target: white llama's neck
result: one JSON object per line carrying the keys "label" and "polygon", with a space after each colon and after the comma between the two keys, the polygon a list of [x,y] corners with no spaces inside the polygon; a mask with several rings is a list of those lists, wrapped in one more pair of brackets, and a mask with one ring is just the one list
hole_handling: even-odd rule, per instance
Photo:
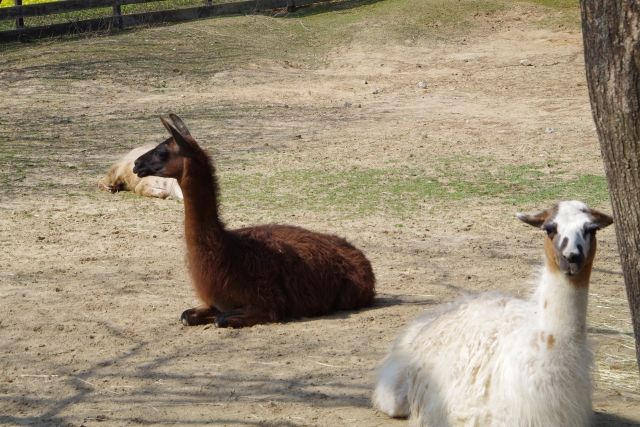
{"label": "white llama's neck", "polygon": [[553,336],[557,339],[578,339],[582,340],[586,338],[586,320],[588,297],[588,277],[586,282],[579,283],[557,270],[551,269],[547,266],[542,273],[536,294],[539,311],[539,326],[545,334]]}

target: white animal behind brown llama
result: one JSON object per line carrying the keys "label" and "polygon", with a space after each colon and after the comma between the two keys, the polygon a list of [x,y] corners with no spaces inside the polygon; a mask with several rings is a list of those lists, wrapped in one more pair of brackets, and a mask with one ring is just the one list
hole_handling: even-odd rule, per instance
{"label": "white animal behind brown llama", "polygon": [[137,158],[155,148],[156,145],[152,144],[139,147],[133,149],[111,166],[109,170],[105,176],[99,180],[98,185],[100,189],[114,193],[121,191],[132,191],[137,194],[142,196],[183,200],[183,195],[180,187],[176,179],[153,176],[139,178],[133,171],[134,163]]}

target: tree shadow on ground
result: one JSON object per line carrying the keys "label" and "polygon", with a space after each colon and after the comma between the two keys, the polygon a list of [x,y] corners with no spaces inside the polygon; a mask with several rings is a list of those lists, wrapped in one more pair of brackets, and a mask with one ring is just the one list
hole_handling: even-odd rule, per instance
{"label": "tree shadow on ground", "polygon": [[640,427],[640,421],[635,421],[630,419],[624,418],[611,414],[600,412],[595,412],[594,423],[593,422],[594,427]]}
{"label": "tree shadow on ground", "polygon": [[[221,409],[252,405],[293,404],[311,405],[315,407],[369,407],[369,386],[333,381],[332,385],[340,392],[320,391],[312,377],[305,375],[298,378],[292,375],[280,379],[279,375],[259,374],[233,371],[211,375],[192,371],[168,372],[175,355],[155,359],[142,367],[139,363],[135,372],[122,373],[114,372],[101,372],[99,363],[94,369],[78,374],[58,375],[63,378],[64,385],[55,395],[43,396],[34,393],[30,396],[5,395],[0,397],[0,407],[9,408],[17,401],[29,410],[19,412],[11,410],[0,416],[0,425],[76,425],[80,419],[118,424],[127,423],[162,425],[190,425],[203,423],[202,417],[180,413],[171,413],[172,408],[183,407],[191,408],[216,407]],[[262,420],[226,419],[232,411],[228,409],[227,413],[216,414],[215,419],[209,416],[205,422],[214,425],[266,425]],[[130,384],[140,384],[127,393],[111,392],[100,384],[104,379],[125,381]],[[105,408],[105,401],[120,408],[159,408],[170,413],[147,415],[140,413],[132,415],[126,411],[112,411]],[[277,425],[298,425],[279,419]],[[63,372],[61,367],[54,372]],[[118,362],[127,363],[124,358]]]}
{"label": "tree shadow on ground", "polygon": [[[264,419],[245,419],[235,416],[237,406],[290,405],[310,405],[316,408],[369,407],[370,388],[365,380],[354,381],[347,375],[336,375],[336,372],[349,373],[353,370],[348,361],[342,366],[331,366],[331,372],[287,369],[284,362],[270,359],[247,357],[247,366],[226,365],[219,348],[241,342],[243,338],[231,334],[201,344],[196,348],[175,348],[160,355],[149,356],[153,342],[131,340],[126,350],[114,357],[106,357],[93,363],[90,368],[79,371],[71,365],[51,364],[48,369],[57,378],[55,388],[30,390],[24,387],[9,388],[0,395],[0,425],[17,425],[60,426],[104,422],[108,424],[199,425],[272,425],[268,418],[276,418],[275,425],[289,426],[304,425],[278,417],[277,412],[265,414]],[[115,337],[121,335],[121,331],[104,324]],[[194,357],[203,360],[203,365],[188,364]],[[201,408],[207,408],[207,415],[198,414]],[[303,357],[301,363],[313,363],[310,359]],[[156,412],[145,412],[139,408],[150,408]],[[323,388],[327,383],[331,385],[330,389]],[[179,408],[192,408],[186,411]]]}
{"label": "tree shadow on ground", "polygon": [[378,294],[375,299],[373,307],[363,309],[363,311],[374,310],[385,307],[400,305],[411,305],[426,306],[440,303],[440,301],[434,299],[429,295],[407,294]]}
{"label": "tree shadow on ground", "polygon": [[624,332],[612,329],[599,327],[588,327],[587,331],[591,334],[608,335],[621,335],[630,337],[634,337],[634,334],[631,332]]}
{"label": "tree shadow on ground", "polygon": [[[241,331],[217,335],[215,339],[199,340],[197,346],[175,347],[159,354],[152,352],[153,341],[141,341],[125,334],[112,322],[99,321],[115,337],[128,342],[117,355],[94,360],[88,368],[78,371],[73,364],[53,363],[47,365],[47,372],[55,373],[58,379],[53,387],[32,389],[15,384],[5,387],[0,384],[0,425],[26,425],[53,426],[103,423],[107,425],[138,424],[169,425],[244,425],[249,426],[268,425],[297,426],[302,424],[280,417],[277,411],[265,412],[262,419],[244,419],[236,415],[238,407],[267,408],[273,405],[297,405],[331,409],[349,407],[366,412],[370,410],[371,381],[367,378],[370,366],[352,363],[360,356],[349,352],[325,353],[322,358],[338,354],[340,359],[316,360],[308,355],[327,343],[308,342],[306,355],[284,360],[274,357],[274,353],[246,357],[242,365],[226,363],[224,347],[233,347],[250,355],[252,347],[247,347]],[[400,304],[431,305],[433,300],[422,297],[383,294],[377,298],[372,310]],[[629,427],[640,426],[638,422],[606,413],[595,414],[595,426]],[[296,348],[286,344],[288,340],[272,343],[274,348],[285,344],[279,351],[286,352]],[[301,369],[294,364],[309,364],[310,368]],[[342,312],[334,316],[350,315],[355,312]],[[0,348],[2,352],[9,354],[7,348]]]}
{"label": "tree shadow on ground", "polygon": [[[276,415],[268,414],[264,420],[239,419],[231,413],[239,406],[285,404],[311,405],[316,408],[341,408],[346,406],[366,410],[370,407],[371,385],[364,381],[352,381],[349,376],[332,373],[298,373],[269,368],[260,371],[252,369],[260,361],[250,360],[247,369],[220,369],[214,372],[215,366],[180,369],[182,362],[195,356],[178,348],[162,356],[156,356],[146,361],[149,342],[137,342],[119,356],[98,361],[89,369],[78,372],[67,366],[55,366],[50,372],[58,372],[62,382],[54,394],[44,395],[33,393],[29,396],[7,393],[0,396],[0,406],[7,410],[0,418],[0,425],[29,425],[48,426],[75,425],[84,418],[84,423],[101,422],[108,424],[203,425],[203,416],[197,414],[196,408],[210,408],[205,422],[214,425],[278,425],[290,427],[302,424],[280,418],[270,421]],[[623,427],[640,426],[637,421],[597,411],[594,422],[595,427]],[[216,361],[223,361],[216,357],[215,349],[221,345],[220,339],[203,344],[197,356],[206,355]],[[104,380],[136,385],[126,392],[112,391],[101,384]],[[165,413],[127,413],[126,408],[146,408],[164,408]],[[26,411],[8,410],[19,400]],[[171,411],[180,406],[194,409],[188,413]],[[105,403],[120,409],[115,411],[103,410]],[[350,373],[352,368],[346,363],[342,373]],[[321,387],[326,381],[332,385],[330,391]],[[264,364],[278,364],[273,359]],[[396,299],[390,298],[391,303],[397,303]]]}

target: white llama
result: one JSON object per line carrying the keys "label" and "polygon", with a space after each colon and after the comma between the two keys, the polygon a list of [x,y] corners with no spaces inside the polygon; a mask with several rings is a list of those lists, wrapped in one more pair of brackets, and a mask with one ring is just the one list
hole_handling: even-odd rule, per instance
{"label": "white llama", "polygon": [[612,218],[577,201],[563,201],[552,208],[535,214],[517,214],[520,221],[545,230],[545,263],[535,294],[527,300],[491,293],[461,300],[434,312],[427,313],[413,322],[397,340],[382,365],[373,397],[374,406],[392,417],[409,417],[413,425],[435,427],[459,426],[532,427],[584,427],[590,424],[592,415],[591,396],[591,374],[592,354],[586,337],[586,318],[589,280],[596,248],[595,232],[611,224]]}
{"label": "white llama", "polygon": [[155,148],[155,145],[146,145],[133,149],[119,160],[111,166],[107,174],[98,181],[98,186],[100,189],[114,193],[121,191],[132,191],[141,196],[163,198],[161,199],[169,198],[179,200],[183,200],[183,195],[180,187],[176,179],[152,176],[141,178],[136,175],[133,171],[134,162],[138,157]]}

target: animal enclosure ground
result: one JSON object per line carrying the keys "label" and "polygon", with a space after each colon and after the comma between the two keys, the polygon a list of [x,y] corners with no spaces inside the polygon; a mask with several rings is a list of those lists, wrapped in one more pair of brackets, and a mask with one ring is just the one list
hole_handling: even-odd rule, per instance
{"label": "animal enclosure ground", "polygon": [[[0,46],[0,300],[0,425],[166,425],[405,426],[374,411],[369,402],[376,366],[401,328],[421,311],[466,293],[496,290],[527,296],[536,266],[542,259],[542,234],[516,221],[515,211],[543,208],[560,198],[577,198],[610,213],[603,170],[588,101],[576,7],[542,7],[559,2],[391,0],[347,2],[353,7],[302,12],[286,18],[253,16],[208,20],[102,36]],[[369,255],[378,279],[378,297],[372,309],[237,330],[180,326],[179,313],[196,303],[184,265],[182,203],[98,191],[96,183],[114,160],[134,146],[166,138],[158,115],[177,112],[214,158],[221,184],[223,217],[231,228],[266,222],[290,223],[345,236]],[[628,426],[640,423],[640,390],[631,327],[612,226],[600,233],[589,304],[589,334],[595,345],[594,400],[598,425]]]}

